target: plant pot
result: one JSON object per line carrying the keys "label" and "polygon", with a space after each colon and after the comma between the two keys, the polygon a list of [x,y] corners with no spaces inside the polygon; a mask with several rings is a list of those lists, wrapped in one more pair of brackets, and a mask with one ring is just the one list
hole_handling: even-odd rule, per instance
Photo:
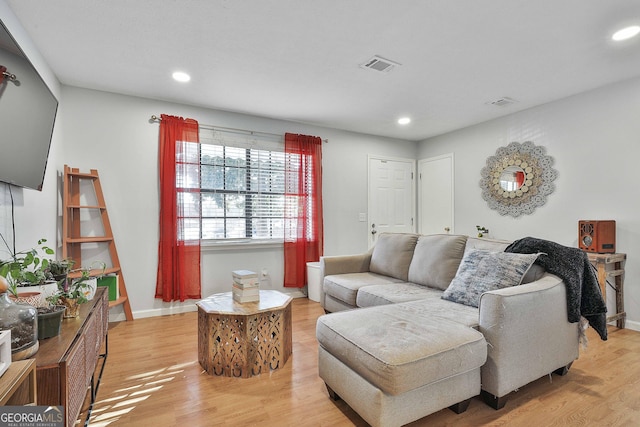
{"label": "plant pot", "polygon": [[74,318],[79,316],[79,310],[80,304],[79,304],[77,299],[70,299],[64,298],[62,299],[61,299],[65,307],[64,318]]}
{"label": "plant pot", "polygon": [[38,308],[38,339],[42,340],[56,336],[60,334],[62,320],[66,309],[64,306],[56,305],[57,306],[44,307]]}
{"label": "plant pot", "polygon": [[93,277],[94,278],[87,279],[85,282],[87,286],[87,287],[84,292],[84,295],[88,302],[89,301],[93,300],[97,287],[97,278]]}
{"label": "plant pot", "polygon": [[56,282],[60,282],[67,279],[68,274],[56,274],[58,275],[53,275],[53,277]]}
{"label": "plant pot", "polygon": [[49,306],[49,301],[48,303],[47,298],[54,294],[58,291],[58,283],[54,281],[48,281],[43,284],[35,286],[35,290],[39,291],[41,293],[40,302],[40,307],[45,307]]}
{"label": "plant pot", "polygon": [[16,303],[21,304],[25,304],[37,307],[40,305],[41,297],[41,292],[18,292],[17,296],[12,295],[11,297]]}

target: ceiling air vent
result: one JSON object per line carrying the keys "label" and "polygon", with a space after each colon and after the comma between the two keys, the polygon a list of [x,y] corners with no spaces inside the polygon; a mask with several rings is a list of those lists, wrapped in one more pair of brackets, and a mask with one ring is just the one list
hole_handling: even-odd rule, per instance
{"label": "ceiling air vent", "polygon": [[361,68],[371,69],[377,71],[381,72],[385,72],[385,73],[390,71],[401,64],[382,58],[378,56],[375,56],[366,62],[360,65]]}
{"label": "ceiling air vent", "polygon": [[492,105],[502,107],[515,103],[517,101],[511,98],[507,97],[503,97],[496,100],[485,103],[488,105]]}

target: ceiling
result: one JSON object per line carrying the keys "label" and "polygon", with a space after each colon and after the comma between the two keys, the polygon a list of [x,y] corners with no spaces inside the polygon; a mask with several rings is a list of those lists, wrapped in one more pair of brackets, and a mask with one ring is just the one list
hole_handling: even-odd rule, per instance
{"label": "ceiling", "polygon": [[[62,84],[286,120],[407,140],[420,140],[640,75],[640,37],[613,45],[610,34],[624,25],[640,23],[640,2],[636,0],[455,0],[276,0],[55,0],[6,0]],[[374,54],[400,64],[388,73],[361,68]],[[189,83],[177,83],[170,75],[178,69],[192,75]],[[504,107],[489,104],[505,96],[517,101]],[[401,115],[413,118],[409,125],[401,126],[395,122]]]}

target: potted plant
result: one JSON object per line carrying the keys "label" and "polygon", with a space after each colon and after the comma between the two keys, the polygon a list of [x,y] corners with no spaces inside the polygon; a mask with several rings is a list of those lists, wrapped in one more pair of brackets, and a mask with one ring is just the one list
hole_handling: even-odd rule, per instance
{"label": "potted plant", "polygon": [[[62,305],[66,308],[64,316],[66,318],[78,317],[79,313],[79,306],[92,298],[92,294],[95,293],[95,289],[96,277],[91,275],[91,268],[86,268],[81,270],[81,274],[79,278],[74,278],[68,277],[58,283],[58,290],[52,295],[47,298],[47,301],[53,305]],[[103,273],[106,268],[106,264],[102,262],[98,262],[101,264]]]}
{"label": "potted plant", "polygon": [[66,309],[64,305],[48,305],[50,306],[38,307],[37,306],[38,329],[38,339],[40,340],[50,338],[60,334],[62,320]]}
{"label": "potted plant", "polygon": [[86,291],[86,295],[87,300],[91,300],[94,298],[97,286],[98,279],[104,275],[107,267],[106,263],[102,261],[95,261],[91,263],[88,269],[90,274],[90,278],[86,279],[88,287]]}
{"label": "potted plant", "polygon": [[58,282],[62,280],[67,278],[68,274],[71,270],[75,262],[74,260],[70,259],[66,259],[64,260],[51,260],[48,267],[51,274],[54,279]]}
{"label": "potted plant", "polygon": [[54,256],[54,251],[46,245],[46,239],[38,240],[37,247],[29,250],[15,253],[12,252],[3,236],[1,237],[11,254],[11,258],[0,262],[0,275],[7,280],[8,292],[15,302],[36,306],[38,339],[44,339],[59,335],[64,307],[60,306],[49,306],[45,298],[57,290],[57,284],[53,277],[52,267],[55,271],[57,261],[53,261],[46,256]]}
{"label": "potted plant", "polygon": [[[9,292],[20,302],[25,302],[31,305],[41,305],[41,300],[40,296],[42,289],[37,287],[40,286],[44,287],[47,283],[53,284],[54,281],[49,268],[51,260],[45,256],[50,255],[54,255],[54,250],[45,245],[47,239],[42,239],[38,240],[37,247],[21,252],[12,252],[3,236],[2,239],[9,250],[11,254],[11,258],[0,262],[0,276],[6,278],[9,284]],[[26,290],[19,288],[36,286],[32,289]]]}

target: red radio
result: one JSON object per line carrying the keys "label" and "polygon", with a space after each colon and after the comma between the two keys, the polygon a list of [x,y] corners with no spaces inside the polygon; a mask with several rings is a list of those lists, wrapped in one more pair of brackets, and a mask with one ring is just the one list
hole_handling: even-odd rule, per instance
{"label": "red radio", "polygon": [[614,220],[580,220],[578,224],[578,240],[579,248],[585,251],[597,253],[614,253],[616,240],[616,224]]}

